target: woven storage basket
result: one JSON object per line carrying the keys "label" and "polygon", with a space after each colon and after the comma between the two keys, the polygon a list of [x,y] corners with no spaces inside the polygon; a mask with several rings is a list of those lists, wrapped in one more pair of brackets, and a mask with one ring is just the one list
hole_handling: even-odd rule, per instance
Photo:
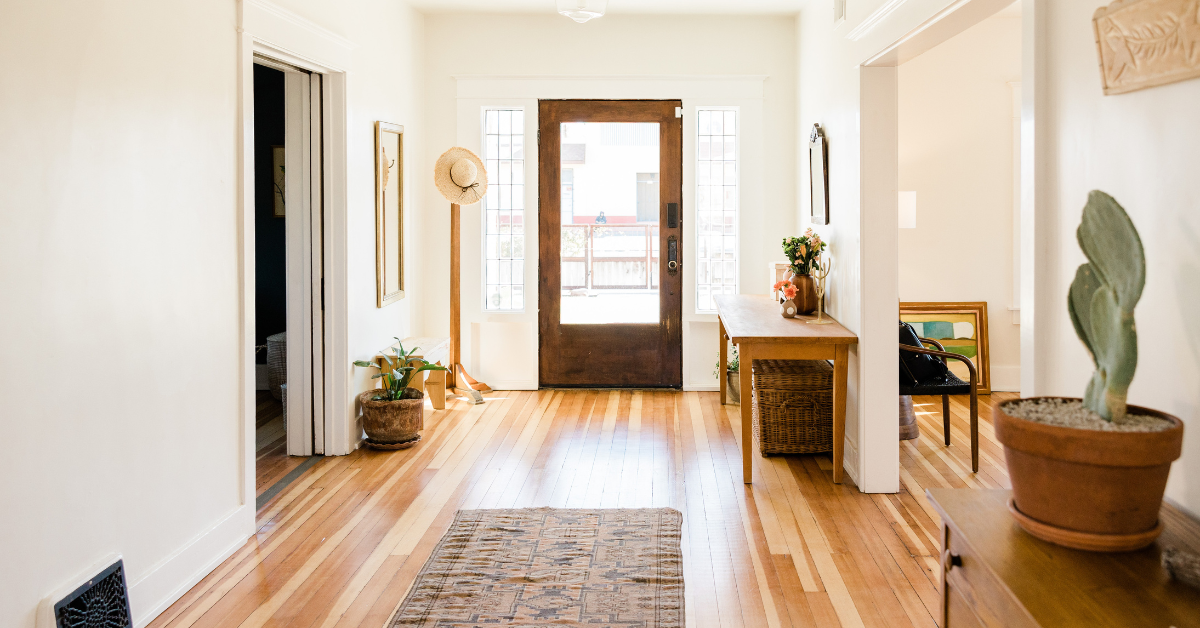
{"label": "woven storage basket", "polygon": [[286,332],[282,332],[267,337],[268,388],[273,398],[280,401],[282,397],[281,385],[287,382],[287,345]]}
{"label": "woven storage basket", "polygon": [[833,405],[832,382],[833,368],[827,361],[775,360],[754,360],[752,368],[753,380],[753,427],[759,440],[761,454],[802,454],[832,451],[832,413]]}

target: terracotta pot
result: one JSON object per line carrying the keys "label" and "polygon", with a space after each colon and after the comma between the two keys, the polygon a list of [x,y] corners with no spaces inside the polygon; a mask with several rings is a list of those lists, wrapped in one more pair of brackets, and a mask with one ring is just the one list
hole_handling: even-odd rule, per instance
{"label": "terracotta pot", "polygon": [[359,399],[363,409],[363,428],[370,442],[374,444],[386,445],[402,443],[416,439],[419,435],[419,430],[423,428],[424,394],[416,389],[408,388],[410,395],[415,393],[416,397],[394,401],[372,399],[381,392],[378,388],[360,394]]}
{"label": "terracotta pot", "polygon": [[1032,535],[1057,544],[1092,551],[1129,551],[1150,545],[1161,532],[1158,516],[1171,464],[1181,454],[1183,422],[1175,416],[1142,407],[1128,405],[1129,413],[1162,417],[1176,425],[1160,432],[1109,432],[1048,425],[1015,418],[1003,412],[1003,403],[994,406],[995,435],[1004,448],[1013,491],[1010,509],[1017,522]]}
{"label": "terracotta pot", "polygon": [[797,307],[797,314],[809,314],[817,310],[818,305],[818,301],[816,293],[816,282],[812,276],[807,274],[793,274],[789,277],[789,281],[797,288],[798,292],[796,296],[792,299]]}

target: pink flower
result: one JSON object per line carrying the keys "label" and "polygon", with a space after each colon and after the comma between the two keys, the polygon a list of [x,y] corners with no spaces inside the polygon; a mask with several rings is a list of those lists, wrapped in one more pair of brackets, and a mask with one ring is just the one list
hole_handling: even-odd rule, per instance
{"label": "pink flower", "polygon": [[773,291],[778,291],[784,286],[790,283],[790,282],[786,280],[776,282],[773,286]]}
{"label": "pink flower", "polygon": [[797,296],[798,292],[797,288],[789,282],[783,289],[783,293],[786,299],[791,299]]}

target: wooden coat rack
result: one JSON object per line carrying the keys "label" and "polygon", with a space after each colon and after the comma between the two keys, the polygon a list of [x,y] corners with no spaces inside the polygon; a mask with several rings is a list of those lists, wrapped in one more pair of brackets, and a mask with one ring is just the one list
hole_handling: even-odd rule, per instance
{"label": "wooden coat rack", "polygon": [[461,363],[461,323],[460,266],[461,208],[459,204],[451,203],[450,290],[450,357],[451,383],[456,393],[467,397],[477,404],[483,403],[482,393],[493,390],[485,383],[480,382],[471,377]]}

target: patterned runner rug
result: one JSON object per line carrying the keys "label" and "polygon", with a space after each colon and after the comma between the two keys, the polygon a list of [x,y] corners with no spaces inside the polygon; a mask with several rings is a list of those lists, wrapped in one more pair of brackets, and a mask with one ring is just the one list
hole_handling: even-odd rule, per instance
{"label": "patterned runner rug", "polygon": [[680,547],[682,514],[674,509],[537,509],[461,510],[416,579],[408,595],[387,625],[392,628],[435,628],[587,626],[591,628],[682,628],[684,613],[682,558]]}

